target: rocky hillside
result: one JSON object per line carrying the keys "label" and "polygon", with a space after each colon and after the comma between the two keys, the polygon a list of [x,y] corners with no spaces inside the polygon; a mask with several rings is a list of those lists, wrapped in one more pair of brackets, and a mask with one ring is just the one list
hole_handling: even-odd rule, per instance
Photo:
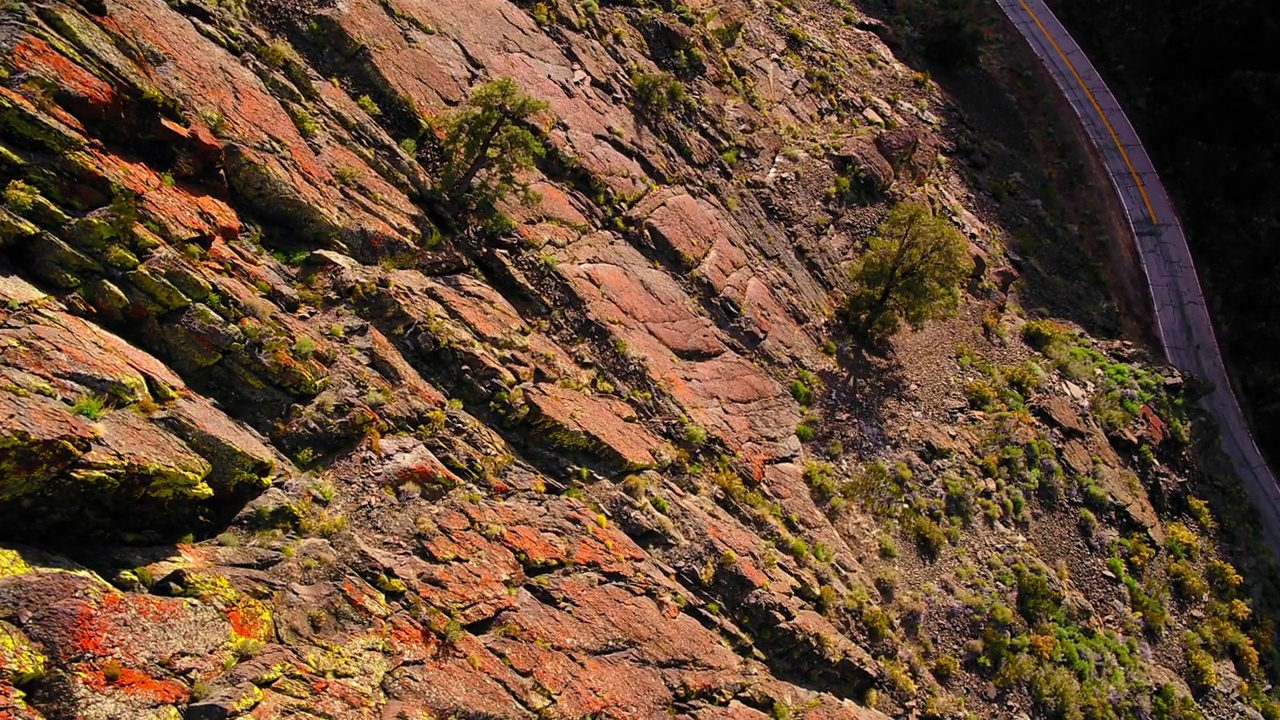
{"label": "rocky hillside", "polygon": [[[1107,235],[1109,208],[1020,47],[997,26],[971,25],[990,36],[982,62],[936,81],[912,58],[930,35],[914,2],[893,13],[822,0],[677,4],[467,0],[0,0],[0,404],[0,718],[790,718],[1276,718],[1273,594],[1238,484],[1215,469],[1211,430],[1194,415],[1195,380],[1151,364],[1139,345],[1090,337],[1141,325],[1141,305],[1124,300],[1124,266],[1099,267],[1124,239]],[[874,347],[850,339],[844,314],[850,268],[893,205],[926,204],[965,234],[975,266],[958,315]],[[518,128],[546,150],[517,179],[535,192],[484,203],[444,202],[449,130],[474,90],[502,77],[546,105]]]}

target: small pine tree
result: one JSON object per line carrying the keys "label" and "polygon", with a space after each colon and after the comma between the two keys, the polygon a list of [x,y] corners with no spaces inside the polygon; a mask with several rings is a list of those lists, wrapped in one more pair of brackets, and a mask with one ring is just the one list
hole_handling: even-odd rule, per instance
{"label": "small pine tree", "polygon": [[532,117],[548,109],[547,104],[524,93],[512,78],[503,78],[478,87],[471,95],[466,105],[446,119],[442,144],[446,159],[441,174],[440,189],[451,211],[469,211],[500,200],[517,190],[527,194],[528,186],[518,180],[517,174],[532,167],[547,152],[543,141],[529,128]]}
{"label": "small pine tree", "polygon": [[902,203],[895,207],[870,240],[868,249],[849,271],[854,287],[848,303],[849,320],[855,333],[867,339],[882,339],[895,333],[903,322],[918,330],[927,320],[949,316],[959,307],[959,285],[971,273],[972,263],[967,255],[965,239],[946,220],[932,215],[929,209],[916,204]]}

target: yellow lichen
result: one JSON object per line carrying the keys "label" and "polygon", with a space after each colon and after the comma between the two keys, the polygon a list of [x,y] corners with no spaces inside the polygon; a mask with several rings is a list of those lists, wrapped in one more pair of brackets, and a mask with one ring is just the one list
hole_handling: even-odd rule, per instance
{"label": "yellow lichen", "polygon": [[24,574],[32,571],[31,565],[27,564],[20,554],[16,551],[6,548],[0,547],[0,577]]}
{"label": "yellow lichen", "polygon": [[267,605],[235,588],[226,577],[212,574],[190,574],[187,579],[183,594],[215,605],[231,624],[233,642],[244,639],[268,641],[274,636],[272,613]]}
{"label": "yellow lichen", "polygon": [[14,685],[20,686],[38,679],[44,676],[46,658],[32,645],[28,639],[17,630],[6,624],[0,622],[0,675]]}

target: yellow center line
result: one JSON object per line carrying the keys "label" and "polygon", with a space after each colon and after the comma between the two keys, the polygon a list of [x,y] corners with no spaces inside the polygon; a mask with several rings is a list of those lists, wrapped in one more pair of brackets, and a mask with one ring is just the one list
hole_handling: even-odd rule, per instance
{"label": "yellow center line", "polygon": [[1028,4],[1026,0],[1019,0],[1020,4],[1037,25],[1069,68],[1079,85],[1091,102],[1105,125],[1117,148],[1121,154],[1129,171],[1136,182],[1145,205],[1153,223],[1158,225],[1159,221],[1146,190],[1145,184],[1133,164],[1131,159],[1115,129],[1098,101],[1087,85],[1074,64],[1037,15]]}

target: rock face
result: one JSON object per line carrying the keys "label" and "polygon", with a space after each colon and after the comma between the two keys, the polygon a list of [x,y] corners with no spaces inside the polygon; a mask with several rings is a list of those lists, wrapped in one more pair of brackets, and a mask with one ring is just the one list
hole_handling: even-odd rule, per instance
{"label": "rock face", "polygon": [[[1145,542],[1160,543],[1191,459],[1179,444],[1178,387],[1156,392],[1074,334],[1088,371],[1047,354],[1029,371],[1030,350],[1004,331],[1022,321],[1003,310],[1016,273],[998,259],[999,217],[946,161],[960,130],[947,95],[896,60],[874,31],[885,27],[819,2],[775,7],[480,1],[0,0],[0,708],[0,717],[114,719],[521,717],[957,717],[961,703],[994,717],[1013,708],[1054,712],[1027,678],[1007,684],[982,652],[1006,640],[1028,659],[1026,633],[1076,639],[1086,625],[1101,678],[1126,658],[1125,702],[1165,685],[1180,646],[1138,659],[1138,591],[1112,582],[1083,601],[1068,577],[1098,581],[1105,540],[1131,561]],[[961,319],[895,342],[896,359],[874,358],[847,344],[839,318],[849,264],[893,201],[932,203],[966,229],[997,288],[977,278]],[[534,125],[548,152],[525,177],[538,197],[497,203],[510,229],[486,228],[440,211],[441,127],[479,82],[506,76],[550,107]],[[1018,593],[1012,567],[1058,593],[1053,618],[997,614]],[[1086,540],[1072,530],[1082,492],[1100,529]],[[1011,538],[1012,529],[1051,538],[1043,562]],[[1046,669],[1068,667],[1069,655],[1036,653]],[[897,570],[894,532],[915,543]],[[1105,401],[1125,410],[1102,424],[1094,407]],[[1234,686],[1210,707],[1240,709]],[[1063,565],[1052,581],[1032,572],[1054,559]],[[1006,369],[968,357],[972,341]],[[1240,639],[1217,657],[1249,658]],[[954,543],[986,564],[962,566]]]}

